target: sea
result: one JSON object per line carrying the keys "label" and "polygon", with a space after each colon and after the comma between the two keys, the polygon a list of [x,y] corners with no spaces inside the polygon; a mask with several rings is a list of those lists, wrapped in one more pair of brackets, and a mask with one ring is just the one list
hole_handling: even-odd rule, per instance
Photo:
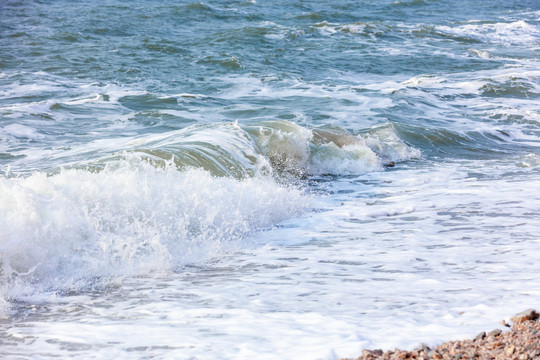
{"label": "sea", "polygon": [[407,349],[470,337],[495,328],[508,329],[500,322],[523,310],[540,307],[540,8],[539,0],[175,0],[1,0],[0,5],[0,359],[334,359],[360,356],[362,349]]}

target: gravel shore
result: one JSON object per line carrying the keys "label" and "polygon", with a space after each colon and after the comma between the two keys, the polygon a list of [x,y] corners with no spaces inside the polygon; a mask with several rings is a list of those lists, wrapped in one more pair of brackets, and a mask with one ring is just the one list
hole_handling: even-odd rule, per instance
{"label": "gravel shore", "polygon": [[446,359],[509,360],[540,360],[540,322],[538,313],[534,310],[530,309],[511,317],[513,325],[509,325],[503,322],[503,327],[510,327],[509,332],[496,329],[487,333],[483,332],[477,335],[475,339],[467,340],[446,342],[434,348],[424,346],[412,351],[396,350],[384,352],[380,350],[363,350],[362,355],[355,360],[369,360],[382,359],[386,360],[403,359]]}

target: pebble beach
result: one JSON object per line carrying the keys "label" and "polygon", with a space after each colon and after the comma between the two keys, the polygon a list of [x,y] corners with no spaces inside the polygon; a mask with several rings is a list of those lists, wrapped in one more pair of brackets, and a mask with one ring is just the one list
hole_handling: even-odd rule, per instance
{"label": "pebble beach", "polygon": [[502,320],[501,325],[507,330],[495,329],[487,333],[482,332],[472,339],[445,342],[433,348],[424,345],[412,351],[408,351],[396,349],[385,352],[381,350],[363,350],[362,355],[356,360],[367,360],[382,359],[386,360],[403,359],[467,359],[490,360],[501,360],[506,359],[519,360],[540,359],[540,323],[538,314],[535,310],[529,309],[512,317],[512,326]]}

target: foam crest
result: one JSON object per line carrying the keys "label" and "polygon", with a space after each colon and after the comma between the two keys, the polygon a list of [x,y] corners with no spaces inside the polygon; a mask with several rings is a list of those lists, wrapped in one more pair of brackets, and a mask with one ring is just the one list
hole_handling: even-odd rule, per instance
{"label": "foam crest", "polygon": [[341,174],[345,175],[356,174],[360,174],[371,171],[380,171],[382,168],[381,161],[373,151],[367,145],[363,139],[356,137],[344,129],[334,126],[326,126],[313,130],[314,136],[314,142],[312,146],[312,151],[309,168],[311,173],[316,174]]}
{"label": "foam crest", "polygon": [[126,161],[119,161],[96,173],[82,170],[65,170],[52,177],[40,172],[26,178],[0,178],[0,275],[2,284],[0,288],[3,298],[17,298],[26,294],[51,289],[65,290],[74,287],[88,286],[94,279],[104,277],[143,274],[149,271],[166,271],[185,264],[205,262],[242,247],[254,231],[273,225],[306,209],[310,199],[297,189],[279,185],[270,178],[251,178],[240,180],[225,177],[217,178],[205,171],[196,168],[180,173],[173,165],[161,170],[143,162],[136,166]]}
{"label": "foam crest", "polygon": [[13,123],[15,124],[8,125],[3,127],[3,130],[8,134],[15,137],[31,139],[41,139],[45,137],[45,136],[41,134],[35,129],[25,125],[19,124]]}
{"label": "foam crest", "polygon": [[382,170],[383,163],[390,161],[401,161],[420,157],[419,151],[406,145],[398,136],[392,126],[387,126],[369,131],[362,135],[356,136],[344,129],[334,126],[325,126],[312,129],[308,129],[287,121],[271,121],[247,128],[249,132],[257,136],[264,153],[268,157],[274,168],[279,174],[288,173],[303,175],[316,175],[327,174],[342,175],[363,174],[369,172]]}
{"label": "foam crest", "polygon": [[524,168],[535,168],[539,166],[540,166],[540,157],[536,154],[530,153],[520,158],[517,163],[517,166]]}
{"label": "foam crest", "polygon": [[522,20],[512,22],[508,23],[476,24],[471,24],[453,27],[447,26],[437,26],[436,29],[441,32],[448,35],[470,38],[481,41],[496,43],[525,45],[537,43],[540,33],[539,27]]}
{"label": "foam crest", "polygon": [[377,127],[366,133],[360,135],[364,140],[367,146],[375,152],[377,156],[385,161],[399,162],[413,159],[417,159],[422,156],[421,151],[404,143],[399,137],[392,125],[383,125],[385,126]]}
{"label": "foam crest", "polygon": [[304,172],[309,159],[310,151],[310,145],[313,135],[310,130],[288,121],[267,121],[252,127],[248,127],[246,130],[256,137],[264,153],[269,159],[274,167],[280,172],[295,172],[297,171]]}
{"label": "foam crest", "polygon": [[340,147],[333,143],[321,145],[314,148],[309,167],[309,172],[315,175],[330,174],[351,175],[362,174],[373,171],[378,171],[382,170],[382,164],[380,158],[364,143],[360,141],[354,144],[346,145]]}

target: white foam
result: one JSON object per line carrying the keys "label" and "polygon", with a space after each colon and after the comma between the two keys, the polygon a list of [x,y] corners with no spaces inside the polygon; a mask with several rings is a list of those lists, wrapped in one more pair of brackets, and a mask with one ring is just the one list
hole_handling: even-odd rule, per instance
{"label": "white foam", "polygon": [[372,171],[378,171],[382,170],[381,159],[367,146],[360,142],[357,144],[346,145],[341,148],[332,143],[322,145],[313,150],[309,166],[309,172],[316,175],[323,174],[330,174],[353,175],[361,174]]}
{"label": "white foam", "polygon": [[314,26],[320,34],[320,35],[325,36],[330,36],[336,33],[337,31],[335,24],[330,24],[327,22],[322,22],[315,25]]}
{"label": "white foam", "polygon": [[367,25],[367,24],[360,23],[356,23],[354,24],[350,24],[344,25],[341,29],[341,31],[347,32],[353,34],[360,34],[365,33],[365,32]]}
{"label": "white foam", "polygon": [[383,162],[390,161],[397,162],[421,158],[421,151],[405,144],[398,136],[393,127],[394,126],[388,125],[386,126],[382,126],[374,129],[368,133],[361,135],[369,148],[373,150]]}
{"label": "white foam", "polygon": [[[178,94],[174,94],[170,96],[181,98],[190,99],[204,99],[208,98],[208,96],[203,94],[185,93],[180,93]],[[182,101],[182,99],[179,99],[179,101]]]}
{"label": "white foam", "polygon": [[10,313],[11,307],[10,309],[10,305],[1,295],[0,297],[0,319],[7,319]]}
{"label": "white foam", "polygon": [[[419,100],[409,105],[402,103],[419,116],[426,118],[437,119],[437,126],[450,126],[455,130],[463,133],[475,131],[488,135],[507,133],[506,141],[513,141],[533,146],[537,146],[540,134],[533,128],[538,122],[538,110],[531,98],[540,92],[540,85],[537,80],[540,74],[535,63],[511,67],[505,67],[482,71],[448,74],[444,76],[418,75],[399,82],[382,78],[377,82],[373,82],[362,85],[354,85],[355,88],[372,90],[384,95],[396,93]],[[464,116],[457,116],[456,108],[464,112]]]}
{"label": "white foam", "polygon": [[442,83],[448,81],[444,78],[436,76],[430,76],[424,75],[422,76],[415,76],[403,82],[402,84],[408,86],[412,86],[417,87],[417,86],[425,88],[436,87],[440,87]]}
{"label": "white foam", "polygon": [[524,168],[534,168],[540,166],[540,158],[537,154],[533,154],[531,153],[524,156],[518,160],[517,165]]}
{"label": "white foam", "polygon": [[280,186],[267,178],[251,178],[240,181],[228,178],[215,178],[203,170],[176,171],[173,166],[161,170],[142,163],[136,166],[124,161],[97,173],[80,170],[66,170],[52,177],[39,172],[23,179],[0,177],[0,240],[2,291],[4,297],[16,297],[31,292],[83,285],[92,278],[102,276],[143,274],[150,270],[167,270],[183,264],[204,262],[232,251],[255,230],[272,225],[303,210],[309,201],[299,190]]}
{"label": "white foam", "polygon": [[477,40],[496,43],[525,45],[530,44],[536,44],[540,35],[540,28],[523,20],[513,21],[515,22],[503,23],[499,23],[472,25],[464,25],[452,27],[448,26],[436,26],[437,30],[443,33],[458,36],[470,37]]}
{"label": "white foam", "polygon": [[478,57],[486,59],[492,58],[491,54],[487,51],[483,50],[473,49],[472,48],[468,50],[470,53]]}
{"label": "white foam", "polygon": [[311,130],[288,121],[270,121],[251,126],[249,131],[257,137],[264,154],[269,158],[274,167],[282,171],[305,173],[313,175],[329,174],[342,175],[356,175],[374,171],[380,171],[384,162],[391,161],[402,161],[420,157],[420,152],[416,149],[410,147],[401,141],[392,126],[383,126],[356,137],[342,128],[327,128],[323,127]]}
{"label": "white foam", "polygon": [[14,112],[16,117],[24,117],[25,113],[30,114],[49,114],[52,106],[56,105],[58,102],[55,100],[49,100],[45,101],[40,101],[21,104],[22,103],[13,104],[0,107],[0,111],[5,112]]}
{"label": "white foam", "polygon": [[[280,80],[277,84],[264,81],[264,78],[260,78],[245,76],[232,76],[223,78],[224,81],[233,85],[222,92],[217,97],[224,99],[235,99],[247,97],[259,97],[273,99],[284,99],[296,97],[303,97],[310,100],[317,99],[348,100],[359,105],[355,106],[348,106],[346,113],[349,118],[354,114],[366,115],[375,114],[370,109],[381,109],[393,106],[392,100],[386,97],[376,98],[360,95],[349,85],[335,85],[331,87],[321,84],[307,82],[296,79],[286,79]],[[275,79],[267,79],[270,81]],[[332,110],[331,114],[335,114]]]}
{"label": "white foam", "polygon": [[126,278],[115,288],[99,296],[80,296],[46,299],[37,296],[35,304],[46,303],[39,311],[40,319],[5,329],[8,337],[19,341],[18,345],[6,344],[6,350],[14,353],[49,352],[64,357],[74,354],[131,358],[150,356],[163,358],[236,359],[284,359],[293,354],[302,359],[333,359],[359,356],[364,348],[414,348],[422,342],[432,346],[445,340],[475,337],[477,333],[499,327],[499,321],[516,312],[535,305],[540,289],[536,280],[539,271],[538,222],[537,172],[508,177],[508,171],[523,171],[515,162],[459,161],[427,164],[423,167],[404,167],[398,171],[378,172],[347,180],[341,179],[328,184],[333,196],[316,198],[314,205],[320,210],[289,219],[270,231],[258,233],[256,241],[259,245],[205,267],[185,268],[175,273],[151,274],[144,278]]}
{"label": "white foam", "polygon": [[18,124],[14,123],[16,124],[11,124],[3,127],[3,130],[10,135],[17,137],[21,137],[31,139],[41,139],[46,137],[42,134],[41,134],[34,128],[29,127],[22,124]]}

